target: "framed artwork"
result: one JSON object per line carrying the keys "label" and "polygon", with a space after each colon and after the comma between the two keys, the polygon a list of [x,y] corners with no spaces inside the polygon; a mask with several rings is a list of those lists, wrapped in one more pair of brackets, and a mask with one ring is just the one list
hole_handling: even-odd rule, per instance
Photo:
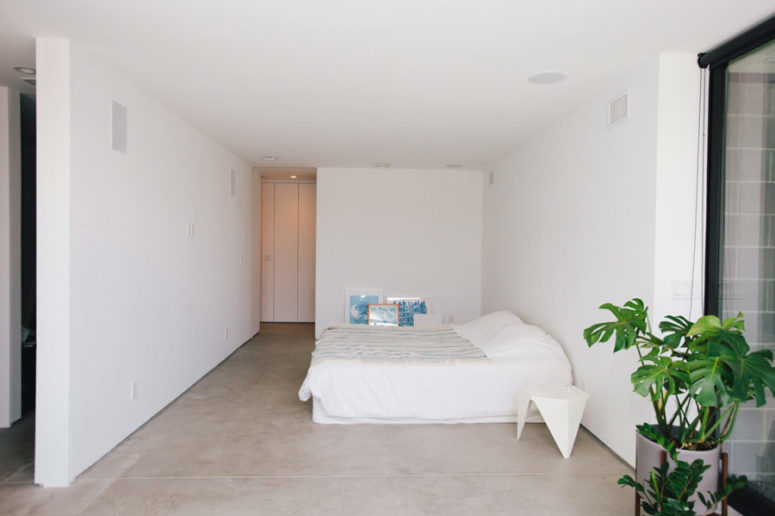
{"label": "framed artwork", "polygon": [[400,307],[396,304],[368,304],[368,325],[387,326],[399,326],[399,319]]}
{"label": "framed artwork", "polygon": [[378,289],[347,289],[345,292],[345,318],[344,322],[350,324],[368,324],[368,308],[369,304],[382,304],[382,290]]}
{"label": "framed artwork", "polygon": [[398,305],[400,307],[399,314],[399,326],[414,326],[414,314],[426,314],[430,313],[430,298],[427,296],[417,296],[413,297],[387,297],[387,303]]}

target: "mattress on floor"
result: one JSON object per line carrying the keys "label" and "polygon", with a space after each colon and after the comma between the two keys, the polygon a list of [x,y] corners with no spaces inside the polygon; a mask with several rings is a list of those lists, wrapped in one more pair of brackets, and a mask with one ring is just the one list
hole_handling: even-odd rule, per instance
{"label": "mattress on floor", "polygon": [[[387,328],[345,325],[328,328],[317,342],[307,375],[299,391],[299,397],[303,402],[313,398],[313,420],[318,423],[431,423],[516,422],[516,393],[521,388],[539,384],[571,384],[570,364],[558,343],[534,327],[520,328],[522,334],[537,335],[542,338],[511,338],[508,352],[486,352],[495,349],[482,339],[461,327],[421,328]],[[531,419],[541,420],[533,413]]]}

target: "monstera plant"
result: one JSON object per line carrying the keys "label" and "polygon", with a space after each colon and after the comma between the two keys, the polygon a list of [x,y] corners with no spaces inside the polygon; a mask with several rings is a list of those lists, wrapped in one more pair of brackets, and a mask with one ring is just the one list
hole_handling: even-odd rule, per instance
{"label": "monstera plant", "polygon": [[[775,395],[775,371],[772,352],[768,350],[751,351],[744,336],[744,319],[742,313],[723,321],[710,314],[692,322],[682,316],[667,316],[659,325],[659,335],[652,330],[647,308],[642,300],[635,298],[620,306],[608,303],[599,307],[613,314],[614,320],[595,324],[584,330],[584,338],[590,347],[614,339],[614,353],[633,348],[637,351],[639,366],[631,376],[634,391],[650,400],[656,423],[639,425],[638,432],[645,438],[662,446],[678,467],[670,473],[667,464],[655,466],[649,479],[642,483],[625,475],[619,483],[632,486],[648,500],[643,505],[643,509],[656,509],[652,514],[684,514],[680,512],[662,511],[663,506],[686,506],[685,499],[696,487],[693,479],[704,472],[703,465],[679,460],[681,450],[712,450],[728,438],[734,427],[739,408],[742,403],[754,401],[757,407],[766,403],[767,391]],[[656,499],[670,490],[670,483],[676,484],[677,478],[686,485],[678,491],[684,501],[669,497],[661,501]],[[708,497],[713,503],[744,483],[739,479],[732,479],[727,488]]]}
{"label": "monstera plant", "polygon": [[650,399],[659,431],[675,444],[677,449],[705,449],[714,447],[728,437],[734,426],[739,406],[754,399],[757,407],[766,403],[766,389],[775,395],[775,369],[772,365],[773,356],[770,350],[751,351],[743,335],[744,319],[741,313],[722,322],[714,315],[703,316],[694,323],[682,316],[667,316],[659,325],[662,337],[653,333],[648,316],[648,311],[642,300],[636,298],[620,306],[608,303],[599,307],[612,313],[615,320],[592,325],[584,330],[584,338],[589,346],[614,338],[614,352],[635,348],[639,358],[639,368],[630,376],[635,392]]}

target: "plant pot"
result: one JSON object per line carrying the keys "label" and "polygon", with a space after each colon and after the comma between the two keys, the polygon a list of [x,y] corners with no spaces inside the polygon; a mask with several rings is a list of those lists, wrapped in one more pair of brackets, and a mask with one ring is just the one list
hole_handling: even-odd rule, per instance
{"label": "plant pot", "polygon": [[[710,464],[710,468],[704,472],[695,494],[688,499],[694,502],[694,511],[698,514],[707,514],[714,511],[715,507],[707,510],[698,497],[697,493],[701,493],[707,498],[707,492],[716,493],[719,489],[719,467],[721,455],[721,447],[717,445],[714,449],[701,451],[683,450],[678,451],[678,460],[690,463],[697,459],[701,459],[706,464]],[[661,452],[664,450],[661,445],[646,438],[636,431],[636,476],[638,482],[649,481],[651,469],[659,466],[661,462]],[[667,459],[671,464],[669,470],[673,469],[674,464],[668,455]]]}

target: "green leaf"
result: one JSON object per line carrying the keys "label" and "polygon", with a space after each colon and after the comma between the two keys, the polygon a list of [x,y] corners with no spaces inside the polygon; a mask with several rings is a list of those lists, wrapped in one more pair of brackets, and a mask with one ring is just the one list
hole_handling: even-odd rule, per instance
{"label": "green leaf", "polygon": [[725,319],[722,325],[723,329],[729,331],[733,330],[744,331],[744,317],[741,311],[736,316],[729,318]]}
{"label": "green leaf", "polygon": [[622,486],[626,486],[633,487],[637,491],[642,493],[644,490],[643,486],[632,478],[630,475],[626,474],[619,479],[618,478],[617,484]]}
{"label": "green leaf", "polygon": [[689,390],[692,395],[700,405],[708,407],[714,407],[727,404],[730,400],[728,389],[726,388],[724,376],[725,372],[724,365],[718,357],[713,358],[697,359],[690,364],[691,371],[690,376],[690,385]]}
{"label": "green leaf", "polygon": [[771,363],[773,358],[771,350],[761,350],[750,353],[744,353],[749,349],[742,336],[732,335],[730,339],[730,346],[719,351],[719,360],[725,364],[732,373],[732,379],[729,383],[734,399],[744,402],[755,398],[757,407],[764,405],[766,401],[765,388],[769,389],[771,393],[775,396],[775,370]]}
{"label": "green leaf", "polygon": [[708,334],[712,335],[717,334],[720,329],[721,331],[722,325],[718,317],[711,315],[706,315],[708,316],[701,317],[689,330],[687,334],[688,337],[704,334]]}
{"label": "green leaf", "polygon": [[599,342],[606,342],[614,336],[614,352],[631,348],[648,329],[647,309],[641,300],[636,298],[627,302],[621,307],[607,302],[599,307],[608,311],[614,316],[615,321],[594,324],[583,330],[583,335],[585,340],[590,347]]}
{"label": "green leaf", "polygon": [[714,337],[710,338],[700,347],[691,347],[694,353],[688,363],[691,369],[690,391],[700,405],[714,407],[755,400],[758,407],[766,403],[766,389],[775,395],[775,369],[772,365],[772,352],[768,350],[750,352],[750,348],[746,342],[744,336],[734,327],[730,331],[722,329]]}
{"label": "green leaf", "polygon": [[644,397],[648,397],[652,386],[656,387],[657,392],[667,391],[667,395],[672,395],[688,386],[690,379],[690,375],[685,362],[674,361],[669,357],[650,354],[643,357],[644,365],[640,366],[631,376],[631,380],[634,386],[634,391]]}

